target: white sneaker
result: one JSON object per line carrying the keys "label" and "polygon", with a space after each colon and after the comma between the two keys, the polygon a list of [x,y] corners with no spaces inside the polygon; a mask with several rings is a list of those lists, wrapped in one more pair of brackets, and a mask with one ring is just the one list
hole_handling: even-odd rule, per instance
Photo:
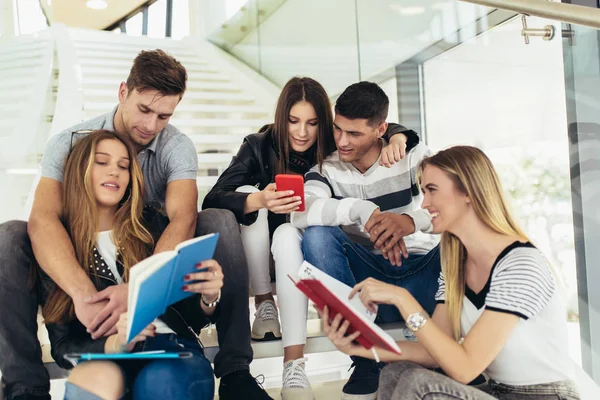
{"label": "white sneaker", "polygon": [[281,329],[276,304],[271,300],[265,300],[260,303],[255,314],[255,319],[252,325],[251,336],[253,340],[263,341],[276,340],[281,338]]}
{"label": "white sneaker", "polygon": [[283,382],[281,394],[283,400],[314,400],[313,392],[306,374],[304,367],[307,360],[305,357],[287,362],[284,366],[283,375]]}

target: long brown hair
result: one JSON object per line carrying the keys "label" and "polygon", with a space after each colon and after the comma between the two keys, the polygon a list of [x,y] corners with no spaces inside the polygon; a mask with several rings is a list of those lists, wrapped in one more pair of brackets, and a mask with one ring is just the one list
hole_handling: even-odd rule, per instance
{"label": "long brown hair", "polygon": [[[89,265],[93,265],[93,255],[98,229],[98,210],[91,183],[91,170],[95,160],[95,154],[98,144],[104,140],[117,140],[125,145],[130,161],[129,167],[130,179],[124,196],[115,215],[111,237],[120,254],[124,269],[123,279],[127,281],[130,268],[136,263],[149,255],[148,250],[153,244],[153,238],[142,223],[143,199],[143,175],[134,149],[130,143],[122,139],[114,132],[99,129],[89,134],[77,142],[67,159],[62,187],[63,222],[73,244],[76,258],[81,268],[87,273]],[[43,314],[47,323],[66,322],[74,318],[74,308],[72,298],[56,285],[43,308]]]}
{"label": "long brown hair", "polygon": [[[419,178],[427,166],[434,166],[444,171],[453,182],[458,190],[469,197],[476,215],[487,227],[500,234],[517,237],[522,241],[530,241],[526,235],[515,222],[510,212],[504,196],[501,184],[496,172],[490,160],[480,149],[470,146],[455,146],[442,151],[422,161],[419,167]],[[441,234],[441,263],[444,276],[446,292],[445,301],[448,307],[453,327],[453,332],[456,340],[460,340],[460,320],[466,281],[465,265],[467,258],[467,250],[458,237],[446,231]]]}
{"label": "long brown hair", "polygon": [[289,115],[292,108],[295,104],[301,101],[306,101],[312,105],[317,116],[318,122],[318,134],[316,142],[316,163],[320,167],[327,156],[334,152],[336,148],[333,133],[333,122],[332,107],[328,96],[324,88],[319,82],[307,77],[294,77],[288,81],[282,90],[278,100],[275,112],[273,128],[274,136],[278,149],[279,157],[276,167],[276,173],[286,173],[289,169],[290,151],[288,127],[289,125]]}

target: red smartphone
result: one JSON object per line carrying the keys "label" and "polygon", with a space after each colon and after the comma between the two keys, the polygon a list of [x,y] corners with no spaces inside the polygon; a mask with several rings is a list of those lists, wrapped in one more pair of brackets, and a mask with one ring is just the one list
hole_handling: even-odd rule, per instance
{"label": "red smartphone", "polygon": [[301,212],[305,210],[304,187],[304,177],[300,175],[280,174],[275,175],[275,182],[277,187],[277,191],[284,191],[291,190],[295,193],[291,196],[300,196],[302,202],[299,207],[297,211]]}

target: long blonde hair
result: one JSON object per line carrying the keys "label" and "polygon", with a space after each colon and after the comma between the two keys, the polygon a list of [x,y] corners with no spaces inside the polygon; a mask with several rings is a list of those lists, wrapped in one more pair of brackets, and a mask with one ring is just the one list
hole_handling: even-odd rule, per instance
{"label": "long blonde hair", "polygon": [[[468,196],[477,217],[487,226],[494,231],[501,234],[518,237],[522,241],[530,241],[515,222],[508,208],[498,176],[490,160],[480,149],[470,146],[455,146],[439,152],[421,162],[418,173],[420,177],[427,166],[434,166],[445,172],[454,183],[457,189]],[[449,232],[442,232],[440,244],[442,271],[444,275],[446,292],[445,302],[448,307],[453,327],[453,332],[456,340],[461,339],[460,321],[463,298],[465,293],[466,278],[465,267],[467,256],[467,250],[458,237]]]}
{"label": "long blonde hair", "polygon": [[[130,162],[129,167],[130,179],[124,196],[115,215],[111,237],[120,254],[124,269],[123,279],[127,281],[130,268],[138,262],[148,256],[153,243],[152,236],[142,223],[143,199],[143,175],[134,149],[130,143],[122,139],[114,132],[99,129],[87,135],[76,143],[67,159],[62,187],[63,222],[73,244],[77,260],[81,268],[88,273],[88,265],[93,265],[93,250],[99,228],[97,204],[91,184],[91,170],[95,160],[95,154],[98,144],[104,140],[117,140],[125,145]],[[57,286],[50,295],[43,309],[43,314],[47,323],[65,322],[73,319],[75,315],[72,298]]]}

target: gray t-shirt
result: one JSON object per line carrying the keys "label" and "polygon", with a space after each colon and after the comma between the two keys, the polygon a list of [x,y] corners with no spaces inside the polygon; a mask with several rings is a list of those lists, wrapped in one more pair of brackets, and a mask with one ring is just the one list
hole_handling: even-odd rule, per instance
{"label": "gray t-shirt", "polygon": [[[164,208],[167,184],[172,181],[187,179],[195,180],[197,175],[198,161],[196,150],[194,145],[190,138],[169,123],[147,147],[138,153],[138,159],[141,165],[145,183],[144,203],[160,203]],[[76,125],[51,137],[46,146],[41,163],[41,176],[62,182],[66,158],[71,148],[72,133],[77,131],[94,130],[102,129],[114,131],[113,121],[117,106],[111,112]],[[75,143],[85,133],[78,133],[72,138]]]}

